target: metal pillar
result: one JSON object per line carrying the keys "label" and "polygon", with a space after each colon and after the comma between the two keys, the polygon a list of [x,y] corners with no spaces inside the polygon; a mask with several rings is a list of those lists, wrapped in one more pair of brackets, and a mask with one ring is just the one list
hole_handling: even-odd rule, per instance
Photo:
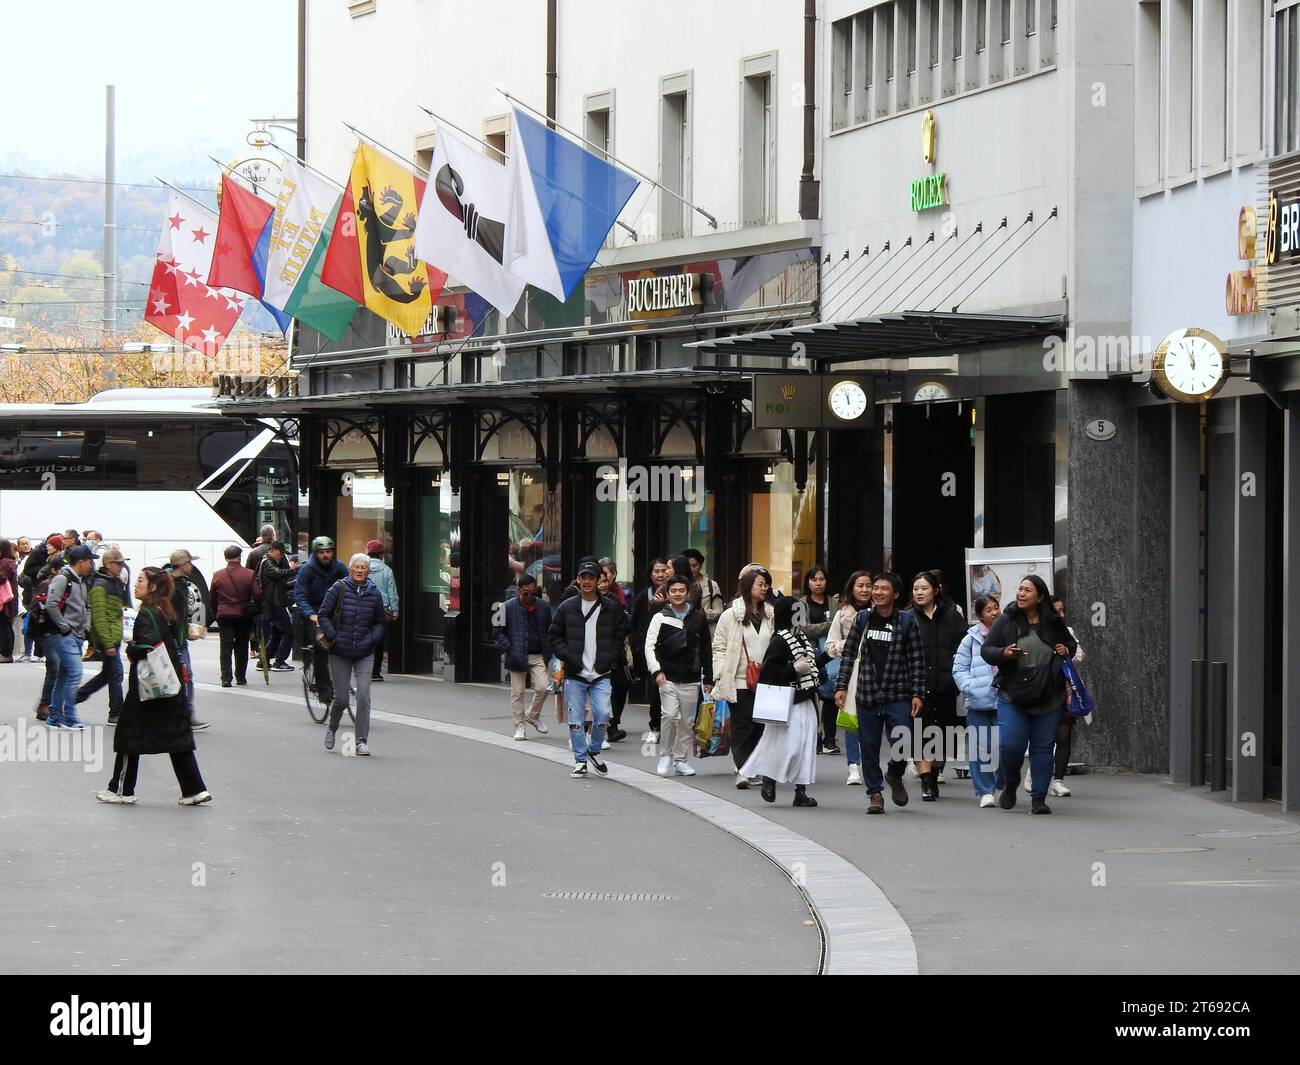
{"label": "metal pillar", "polygon": [[1169,770],[1174,783],[1202,783],[1204,779],[1204,755],[1203,736],[1200,763],[1195,762],[1195,740],[1190,730],[1195,728],[1190,674],[1181,664],[1201,657],[1198,635],[1200,544],[1199,532],[1200,464],[1200,412],[1197,407],[1178,404],[1171,409],[1171,473],[1169,515],[1170,540],[1169,609],[1169,659],[1171,663],[1169,701]]}
{"label": "metal pillar", "polygon": [[1264,689],[1266,656],[1264,614],[1260,607],[1260,594],[1265,578],[1266,460],[1267,398],[1243,397],[1235,400],[1234,569],[1234,602],[1231,699],[1232,728],[1233,794],[1234,801],[1262,801],[1264,793],[1265,738]]}

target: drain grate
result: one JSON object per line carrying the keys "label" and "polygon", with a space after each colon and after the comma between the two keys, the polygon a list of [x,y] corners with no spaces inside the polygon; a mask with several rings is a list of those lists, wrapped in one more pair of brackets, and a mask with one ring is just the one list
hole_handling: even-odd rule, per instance
{"label": "drain grate", "polygon": [[586,901],[641,902],[651,902],[676,901],[676,897],[664,894],[639,892],[627,893],[593,892],[587,891],[544,892],[544,897],[552,899]]}

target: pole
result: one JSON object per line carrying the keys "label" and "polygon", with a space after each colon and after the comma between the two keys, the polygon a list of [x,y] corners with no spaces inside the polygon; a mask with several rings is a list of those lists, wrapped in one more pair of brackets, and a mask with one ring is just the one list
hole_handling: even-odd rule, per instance
{"label": "pole", "polygon": [[[234,176],[238,176],[234,170],[227,164],[209,154],[207,157],[213,162],[217,164],[225,172]],[[257,197],[270,200],[274,204],[276,201],[263,193],[259,186],[252,182],[246,182]]]}
{"label": "pole", "polygon": [[295,155],[272,141],[268,145],[285,155],[332,184],[342,192],[345,187],[327,174],[310,164],[306,163],[304,159]]}
{"label": "pole", "polygon": [[418,164],[401,155],[377,140],[344,121],[344,125],[359,138],[368,142],[381,149],[397,160],[404,163],[420,173],[428,176],[429,172]]}
{"label": "pole", "polygon": [[115,214],[115,85],[106,85],[105,183],[103,251],[103,289],[104,309],[101,342],[116,329],[117,241]]}
{"label": "pole", "polygon": [[299,0],[297,19],[297,107],[296,153],[299,158],[305,158],[306,152],[306,75],[307,55],[306,34],[307,4],[306,0]]}
{"label": "pole", "polygon": [[1226,790],[1227,768],[1227,664],[1223,662],[1209,662],[1208,713],[1211,786],[1212,793]]}
{"label": "pole", "polygon": [[547,0],[546,108],[549,127],[555,129],[554,121],[557,110],[557,35],[558,23],[557,0]]}
{"label": "pole", "polygon": [[155,178],[160,184],[188,200],[205,211],[212,213],[212,209],[194,197],[168,182],[155,174]]}
{"label": "pole", "polygon": [[1190,662],[1191,672],[1190,772],[1189,785],[1198,786],[1205,784],[1206,726],[1208,663],[1204,658]]}
{"label": "pole", "polygon": [[534,108],[515,97],[499,85],[496,90],[505,98],[537,118],[568,134],[590,149],[607,157],[615,164],[665,192],[705,218],[711,227],[717,229],[717,219],[701,207],[687,200],[674,190],[667,188],[660,182],[605,151],[605,150],[574,131],[539,112]]}

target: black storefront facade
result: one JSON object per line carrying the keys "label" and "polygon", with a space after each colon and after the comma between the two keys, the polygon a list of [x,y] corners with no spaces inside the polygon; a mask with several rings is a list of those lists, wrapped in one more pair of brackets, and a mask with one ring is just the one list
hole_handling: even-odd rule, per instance
{"label": "black storefront facade", "polygon": [[825,473],[825,447],[817,434],[754,429],[750,400],[753,376],[785,368],[785,358],[700,353],[689,344],[813,320],[820,275],[815,233],[801,222],[786,239],[755,248],[721,247],[691,258],[594,268],[566,305],[530,289],[508,322],[469,293],[445,295],[423,335],[411,342],[362,309],[338,343],[302,330],[296,341],[297,396],[223,396],[219,408],[230,417],[278,415],[299,438],[301,488],[309,494],[310,535],[332,535],[344,560],[372,538],[386,541],[402,598],[402,619],[389,646],[391,670],[442,674],[457,681],[500,680],[500,657],[489,640],[493,618],[519,572],[533,573],[554,598],[586,554],[615,558],[623,586],[644,587],[650,559],[695,546],[707,556],[706,570],[730,593],[741,565],[756,559],[772,565],[779,585],[791,588],[823,550],[825,518],[819,485]]}

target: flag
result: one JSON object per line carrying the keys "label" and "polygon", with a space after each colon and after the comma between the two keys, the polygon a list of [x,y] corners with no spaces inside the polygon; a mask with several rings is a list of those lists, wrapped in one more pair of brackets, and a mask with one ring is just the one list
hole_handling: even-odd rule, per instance
{"label": "flag", "polygon": [[214,357],[239,318],[244,302],[234,290],[209,286],[208,280],[218,219],[206,210],[173,194],[170,200],[158,246],[144,319],[181,343]]}
{"label": "flag", "polygon": [[219,194],[220,212],[208,280],[213,286],[231,289],[259,298],[275,319],[282,332],[288,328],[290,318],[281,309],[282,303],[264,298],[264,282],[273,210],[273,203],[223,172]]}
{"label": "flag", "polygon": [[[441,292],[447,275],[429,268],[418,259],[414,241],[423,183],[410,171],[364,143],[357,149],[348,183],[349,200],[345,195],[334,237],[326,254],[324,281],[329,286],[352,295],[344,285],[360,285],[360,303],[410,336],[418,335],[431,310],[433,298]],[[343,260],[350,245],[355,245],[357,270],[353,272]]]}
{"label": "flag", "polygon": [[567,301],[595,259],[616,219],[640,183],[637,179],[516,109],[513,113],[510,154],[507,168],[510,196],[506,227],[506,253],[503,266],[519,277],[563,302]]}
{"label": "flag", "polygon": [[424,198],[415,240],[415,254],[482,296],[506,316],[515,311],[525,283],[503,266],[508,199],[507,170],[443,129],[438,128],[430,171],[430,182]]}
{"label": "flag", "polygon": [[268,259],[265,271],[265,298],[335,341],[342,337],[359,301],[325,286],[320,282],[320,270],[332,235],[340,198],[333,185],[291,158],[285,162],[268,241]]}
{"label": "flag", "polygon": [[357,238],[356,221],[352,194],[350,184],[342,193],[336,222],[327,245],[321,271],[321,280],[327,286],[351,298],[359,305],[363,303],[365,297],[361,277],[359,242]]}

